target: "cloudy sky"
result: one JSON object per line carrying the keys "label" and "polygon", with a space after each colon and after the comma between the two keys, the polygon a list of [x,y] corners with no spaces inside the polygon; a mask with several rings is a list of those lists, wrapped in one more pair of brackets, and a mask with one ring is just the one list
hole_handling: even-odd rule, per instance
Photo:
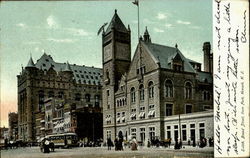
{"label": "cloudy sky", "polygon": [[[16,76],[21,72],[21,65],[26,66],[31,54],[35,62],[42,56],[43,50],[52,56],[55,61],[60,62],[64,62],[68,61],[72,64],[85,65],[98,67],[102,67],[101,58],[101,36],[97,36],[97,32],[100,26],[106,22],[110,22],[115,10],[115,8],[126,27],[129,23],[132,33],[132,52],[134,52],[137,42],[137,10],[136,6],[132,4],[132,0],[128,1],[77,1],[31,2],[1,2],[0,9],[0,40],[1,86],[1,126],[7,126],[7,114],[13,111],[17,111],[17,81]],[[212,42],[212,0],[145,0],[140,2],[140,29],[142,34],[147,26],[151,36],[152,42],[170,46],[174,46],[177,42],[179,50],[187,57],[202,62],[202,44],[206,41]]]}

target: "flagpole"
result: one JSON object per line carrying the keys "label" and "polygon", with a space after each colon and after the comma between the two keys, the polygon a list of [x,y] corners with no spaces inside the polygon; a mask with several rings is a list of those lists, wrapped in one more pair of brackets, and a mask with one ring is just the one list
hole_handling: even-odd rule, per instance
{"label": "flagpole", "polygon": [[138,41],[139,43],[140,35],[140,28],[139,15],[139,0],[138,1],[138,6],[137,4],[138,8]]}

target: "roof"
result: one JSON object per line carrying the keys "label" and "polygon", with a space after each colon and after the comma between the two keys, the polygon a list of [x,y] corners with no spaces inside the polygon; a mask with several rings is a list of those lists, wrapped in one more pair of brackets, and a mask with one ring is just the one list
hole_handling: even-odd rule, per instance
{"label": "roof", "polygon": [[76,82],[77,83],[93,85],[99,85],[101,84],[101,80],[102,70],[101,68],[90,67],[86,66],[82,66],[74,64],[73,65],[68,63],[59,63],[55,62],[51,56],[44,53],[40,59],[39,59],[35,65],[38,69],[45,71],[48,71],[51,67],[57,72],[64,71],[68,69],[69,70],[73,72],[74,78]]}
{"label": "roof", "polygon": [[196,73],[196,72],[192,66],[189,62],[189,60],[182,54],[178,48],[161,45],[153,43],[147,42],[145,42],[141,41],[143,46],[148,50],[152,57],[155,62],[160,64],[161,68],[171,69],[170,64],[169,64],[172,60],[172,59],[176,57],[177,55],[178,54],[184,62],[184,71],[189,72]]}
{"label": "roof", "polygon": [[118,31],[124,32],[128,32],[127,28],[125,26],[119,17],[116,10],[115,9],[115,13],[107,29],[105,33],[107,34],[107,33],[111,32],[112,27],[113,28]]}
{"label": "roof", "polygon": [[200,64],[202,64],[198,62],[188,58],[186,59],[191,63]]}
{"label": "roof", "polygon": [[26,67],[35,67],[35,65],[32,58],[31,56]]}
{"label": "roof", "polygon": [[207,72],[204,72],[200,71],[202,72],[197,72],[198,74],[198,80],[201,82],[205,82],[206,79],[208,83],[213,83],[213,75],[212,77],[211,73]]}

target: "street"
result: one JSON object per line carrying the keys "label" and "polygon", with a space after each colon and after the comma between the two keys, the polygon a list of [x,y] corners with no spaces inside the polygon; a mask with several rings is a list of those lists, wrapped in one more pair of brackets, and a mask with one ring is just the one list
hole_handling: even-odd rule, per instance
{"label": "street", "polygon": [[46,157],[46,158],[50,157],[51,158],[83,158],[81,157],[88,158],[95,158],[93,157],[102,158],[116,158],[114,157],[123,158],[183,158],[194,157],[198,158],[203,157],[207,158],[209,157],[213,157],[213,148],[209,147],[201,148],[192,147],[188,146],[179,150],[174,150],[172,145],[172,148],[157,148],[153,147],[151,148],[141,147],[136,151],[131,151],[130,148],[127,148],[122,151],[115,151],[114,148],[110,151],[105,147],[98,147],[94,148],[88,147],[80,147],[69,149],[55,149],[55,152],[45,153],[40,152],[40,148],[38,147],[30,147],[14,149],[4,150],[1,151],[1,158],[42,158]]}

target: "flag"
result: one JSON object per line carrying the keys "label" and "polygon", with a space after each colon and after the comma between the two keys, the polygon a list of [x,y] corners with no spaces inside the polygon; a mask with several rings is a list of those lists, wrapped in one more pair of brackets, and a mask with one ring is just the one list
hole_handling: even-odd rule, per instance
{"label": "flag", "polygon": [[133,1],[135,2],[131,2],[134,4],[138,6],[139,4],[138,0]]}

